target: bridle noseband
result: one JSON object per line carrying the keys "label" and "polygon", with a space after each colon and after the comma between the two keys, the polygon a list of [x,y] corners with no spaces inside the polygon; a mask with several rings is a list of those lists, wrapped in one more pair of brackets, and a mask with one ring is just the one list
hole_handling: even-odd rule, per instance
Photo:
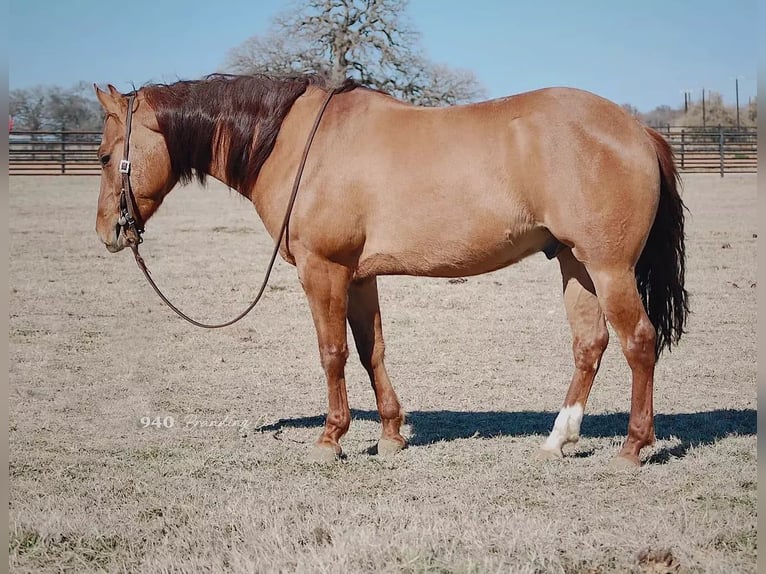
{"label": "bridle noseband", "polygon": [[[131,246],[142,243],[143,239],[144,228],[137,218],[137,206],[130,182],[130,175],[131,163],[129,158],[131,129],[132,129],[133,106],[135,101],[135,92],[128,97],[125,135],[123,151],[123,157],[119,165],[119,171],[121,175],[120,212],[118,223],[126,239]],[[128,234],[132,232],[133,238]]]}
{"label": "bridle noseband", "polygon": [[133,253],[138,266],[151,286],[164,303],[180,317],[195,326],[208,329],[215,329],[232,325],[247,315],[256,305],[264,293],[284,237],[286,249],[289,255],[289,246],[285,233],[288,228],[290,217],[297,195],[302,175],[311,145],[318,129],[322,117],[333,96],[344,89],[342,86],[329,91],[320,108],[306,142],[293,185],[283,221],[273,249],[272,254],[264,278],[257,294],[248,307],[234,319],[218,324],[207,324],[194,320],[171,303],[154,282],[142,257],[139,253],[138,245],[143,242],[142,236],[144,229],[137,207],[130,180],[131,163],[129,157],[129,147],[134,103],[137,94],[133,92],[128,98],[128,104],[123,157],[119,165],[119,170],[122,180],[120,198],[120,216],[118,224]]}

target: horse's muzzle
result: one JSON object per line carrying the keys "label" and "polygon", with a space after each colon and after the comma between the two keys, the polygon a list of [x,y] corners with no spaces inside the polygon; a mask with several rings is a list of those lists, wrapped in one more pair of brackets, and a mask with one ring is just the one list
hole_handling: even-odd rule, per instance
{"label": "horse's muzzle", "polygon": [[126,247],[126,243],[121,238],[115,243],[105,243],[107,250],[111,253],[116,253],[122,250]]}
{"label": "horse's muzzle", "polygon": [[97,228],[97,233],[100,239],[110,253],[116,253],[128,246],[125,235],[121,230],[121,227],[116,223],[105,233],[98,229]]}

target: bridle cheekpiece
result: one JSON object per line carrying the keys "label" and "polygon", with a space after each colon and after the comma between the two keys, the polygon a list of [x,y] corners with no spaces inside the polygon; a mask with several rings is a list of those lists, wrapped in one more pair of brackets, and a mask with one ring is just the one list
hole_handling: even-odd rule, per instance
{"label": "bridle cheekpiece", "polygon": [[132,190],[130,179],[131,163],[129,157],[133,110],[135,99],[135,92],[128,97],[123,156],[119,165],[119,172],[121,176],[120,209],[120,216],[118,220],[118,224],[127,241],[132,245],[142,243],[144,228],[137,216],[137,206]]}

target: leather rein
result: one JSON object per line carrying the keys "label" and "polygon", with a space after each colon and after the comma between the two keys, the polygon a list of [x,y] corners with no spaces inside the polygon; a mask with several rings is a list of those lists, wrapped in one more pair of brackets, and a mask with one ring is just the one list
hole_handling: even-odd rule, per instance
{"label": "leather rein", "polygon": [[[123,158],[118,166],[121,175],[120,216],[118,223],[133,253],[137,264],[148,282],[163,302],[180,317],[195,326],[207,329],[218,329],[234,324],[246,316],[260,300],[265,290],[277,257],[281,243],[288,228],[291,214],[297,195],[308,154],[324,113],[331,99],[341,88],[336,88],[329,92],[320,108],[306,142],[293,185],[283,221],[279,231],[263,281],[254,299],[245,310],[231,320],[218,324],[206,324],[191,318],[171,303],[155,283],[138,249],[139,244],[143,242],[142,236],[144,229],[138,211],[130,180],[131,163],[129,157],[133,109],[136,96],[135,92],[128,97],[128,103]],[[290,251],[286,240],[286,248]]]}

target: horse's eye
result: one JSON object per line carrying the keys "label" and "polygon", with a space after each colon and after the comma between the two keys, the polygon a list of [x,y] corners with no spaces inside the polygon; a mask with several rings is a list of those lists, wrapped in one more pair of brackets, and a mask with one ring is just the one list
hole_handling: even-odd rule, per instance
{"label": "horse's eye", "polygon": [[106,166],[109,162],[111,157],[110,154],[105,154],[100,157],[100,162],[102,166]]}

